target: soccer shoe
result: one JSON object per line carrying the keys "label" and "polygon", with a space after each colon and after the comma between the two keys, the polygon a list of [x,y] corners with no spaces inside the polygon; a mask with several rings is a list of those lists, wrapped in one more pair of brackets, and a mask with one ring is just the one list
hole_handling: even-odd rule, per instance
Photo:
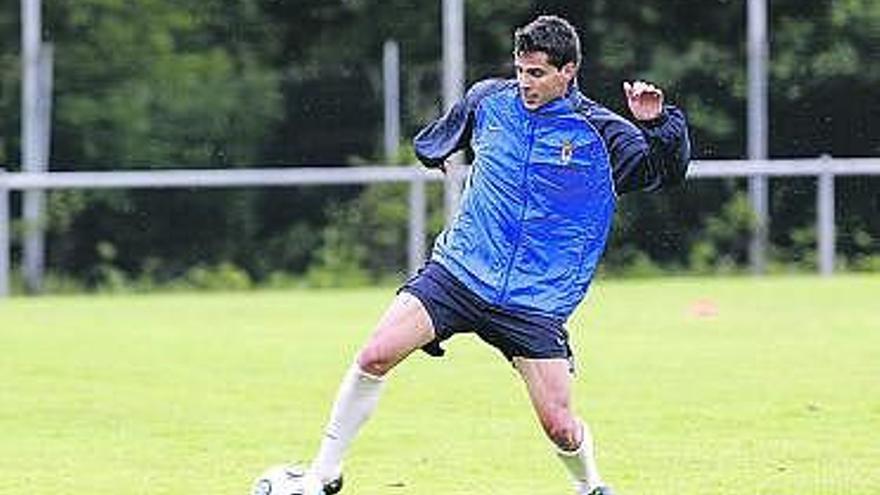
{"label": "soccer shoe", "polygon": [[588,495],[614,495],[614,494],[610,487],[606,486],[599,486],[592,490]]}
{"label": "soccer shoe", "polygon": [[313,472],[307,471],[303,478],[303,495],[335,495],[341,491],[343,483],[343,479],[341,474],[335,479],[328,482],[322,482]]}
{"label": "soccer shoe", "polygon": [[342,488],[343,484],[343,478],[341,473],[339,477],[323,485],[323,491],[324,495],[334,495],[340,492]]}

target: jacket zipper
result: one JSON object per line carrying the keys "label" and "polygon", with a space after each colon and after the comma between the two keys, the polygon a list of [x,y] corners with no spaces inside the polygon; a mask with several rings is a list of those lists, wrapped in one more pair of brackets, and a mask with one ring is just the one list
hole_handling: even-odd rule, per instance
{"label": "jacket zipper", "polygon": [[534,142],[535,126],[533,118],[527,115],[528,141],[522,175],[521,186],[524,190],[524,194],[523,203],[520,214],[517,237],[512,254],[508,262],[504,277],[504,281],[501,292],[498,299],[499,304],[505,302],[508,297],[508,286],[512,270],[522,242],[525,216],[528,208],[529,189],[528,184],[528,174],[530,159]]}

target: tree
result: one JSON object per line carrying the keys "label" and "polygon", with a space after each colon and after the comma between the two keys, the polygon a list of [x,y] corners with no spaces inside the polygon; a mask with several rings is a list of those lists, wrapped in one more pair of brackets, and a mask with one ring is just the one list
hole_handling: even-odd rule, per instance
{"label": "tree", "polygon": [[[158,168],[237,166],[258,162],[264,137],[279,119],[281,99],[277,72],[265,64],[274,46],[257,27],[264,18],[254,2],[172,2],[161,0],[85,0],[45,4],[47,37],[56,44],[56,95],[52,168],[58,170]],[[86,193],[86,201],[70,201],[71,192],[53,195],[51,204],[59,208],[77,204],[82,210],[62,212],[75,220],[56,224],[50,244],[52,266],[88,272],[99,259],[96,246],[107,241],[116,247],[116,263],[130,271],[139,271],[146,262],[160,265],[169,276],[197,262],[242,261],[255,232],[253,192],[132,192]]]}
{"label": "tree", "polygon": [[[79,0],[75,2],[44,2],[45,37],[57,45],[52,169],[61,170],[278,165],[337,165],[379,162],[381,123],[381,45],[389,37],[401,43],[404,137],[440,113],[441,5],[435,0]],[[337,187],[263,191],[128,191],[51,194],[51,267],[85,276],[107,261],[100,253],[114,252],[112,263],[132,275],[144,270],[169,278],[198,263],[236,262],[259,280],[278,270],[305,273],[310,263],[331,260],[331,243],[363,237],[365,225],[382,230],[356,258],[372,276],[402,269],[403,257],[381,253],[401,237],[400,211],[386,212],[380,188]],[[697,158],[739,158],[745,155],[745,5],[727,0],[672,0],[661,2],[467,0],[467,81],[493,76],[511,77],[511,32],[539,13],[563,14],[581,33],[585,55],[578,82],[587,95],[626,115],[620,84],[624,79],[645,78],[663,86],[670,100],[687,109]],[[779,0],[770,4],[771,156],[878,156],[879,152],[880,65],[873,62],[880,42],[880,3],[872,0],[809,1]],[[623,200],[607,262],[621,265],[640,252],[671,266],[684,266],[694,259],[694,245],[742,246],[704,230],[740,211],[743,181],[697,181],[674,193]],[[0,113],[0,162],[14,169],[19,159],[19,5],[15,2],[0,3]],[[877,179],[838,180],[841,250],[856,258],[876,252],[880,229],[876,208]],[[772,240],[784,253],[802,249],[812,220],[812,185],[809,179],[772,181]],[[375,211],[378,221],[340,221],[339,215]]]}

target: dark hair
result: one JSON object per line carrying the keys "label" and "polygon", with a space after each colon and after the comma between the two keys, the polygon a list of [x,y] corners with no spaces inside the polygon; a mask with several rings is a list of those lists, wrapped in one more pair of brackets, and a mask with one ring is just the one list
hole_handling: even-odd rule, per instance
{"label": "dark hair", "polygon": [[569,62],[574,62],[576,66],[580,65],[581,56],[580,47],[580,40],[574,27],[566,20],[557,16],[549,15],[544,15],[538,17],[528,24],[516,30],[514,34],[514,54],[519,55],[536,52],[543,52],[547,54],[549,63],[557,68],[561,68]]}

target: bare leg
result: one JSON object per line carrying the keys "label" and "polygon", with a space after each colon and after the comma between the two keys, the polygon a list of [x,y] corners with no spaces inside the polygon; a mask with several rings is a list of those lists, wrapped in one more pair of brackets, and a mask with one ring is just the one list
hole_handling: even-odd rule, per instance
{"label": "bare leg", "polygon": [[341,384],[318,452],[312,464],[311,472],[326,483],[339,477],[343,457],[350,444],[377,405],[386,373],[415,350],[434,339],[434,330],[429,316],[422,304],[416,297],[404,292],[396,297],[379,322],[367,344],[359,352],[356,362],[348,371]]}
{"label": "bare leg", "polygon": [[571,409],[571,375],[569,371],[569,362],[564,359],[533,359],[515,358],[514,363],[526,384],[530,398],[541,425],[548,437],[557,448],[557,454],[570,473],[574,482],[576,493],[586,495],[602,484],[595,461],[592,437],[586,424],[574,415]]}
{"label": "bare leg", "polygon": [[357,362],[363,371],[376,376],[383,376],[412,352],[433,340],[435,335],[433,325],[427,312],[419,299],[408,293],[402,292],[395,299],[382,317],[368,342],[361,350],[358,356]]}

